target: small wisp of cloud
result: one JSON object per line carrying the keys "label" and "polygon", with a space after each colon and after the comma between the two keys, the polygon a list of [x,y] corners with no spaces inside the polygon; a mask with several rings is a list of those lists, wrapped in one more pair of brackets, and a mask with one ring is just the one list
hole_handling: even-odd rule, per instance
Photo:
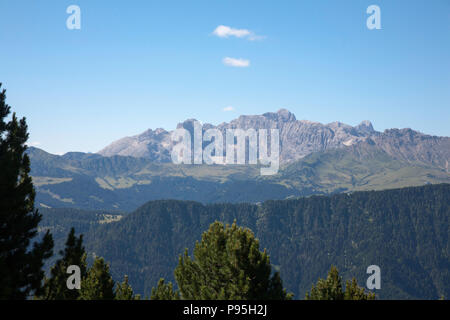
{"label": "small wisp of cloud", "polygon": [[238,29],[232,28],[228,26],[223,25],[219,25],[213,32],[213,34],[219,37],[223,38],[227,38],[231,36],[236,36],[234,37],[241,38],[246,37],[251,35],[250,31],[246,29]]}
{"label": "small wisp of cloud", "polygon": [[224,110],[222,111],[226,112],[230,112],[235,110],[233,106],[228,106],[222,109]]}
{"label": "small wisp of cloud", "polygon": [[250,62],[249,60],[240,58],[238,60],[237,58],[225,57],[223,60],[223,64],[234,67],[248,67],[250,66]]}
{"label": "small wisp of cloud", "polygon": [[253,32],[247,29],[238,29],[223,25],[219,25],[213,32],[213,34],[221,38],[227,38],[231,37],[244,38],[250,41],[262,40],[266,37],[257,35]]}

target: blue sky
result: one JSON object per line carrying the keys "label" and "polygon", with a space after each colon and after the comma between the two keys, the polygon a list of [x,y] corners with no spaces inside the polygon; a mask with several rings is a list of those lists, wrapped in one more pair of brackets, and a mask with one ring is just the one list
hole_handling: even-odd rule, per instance
{"label": "blue sky", "polygon": [[[2,0],[0,4],[0,81],[7,90],[7,101],[19,115],[27,117],[31,134],[30,142],[52,153],[72,151],[96,152],[114,140],[139,133],[149,128],[173,129],[178,122],[191,118],[215,124],[230,120],[242,114],[259,114],[284,108],[294,113],[297,118],[323,122],[339,121],[354,125],[366,119],[371,120],[376,130],[409,127],[430,134],[450,136],[450,0],[418,1],[380,0],[280,1],[271,0],[245,1],[194,0],[168,1]],[[367,7],[374,4],[381,8],[381,30],[370,30],[366,27]],[[67,30],[67,7],[74,4],[81,8],[81,30]],[[246,36],[219,37],[212,32],[221,25],[250,33]],[[249,60],[249,67],[235,67],[224,64],[223,59],[228,58]],[[223,110],[232,106],[232,112]]]}

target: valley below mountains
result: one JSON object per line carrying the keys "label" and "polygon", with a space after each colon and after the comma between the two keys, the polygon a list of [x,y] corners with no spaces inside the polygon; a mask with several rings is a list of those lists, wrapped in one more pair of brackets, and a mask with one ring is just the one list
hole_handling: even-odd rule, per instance
{"label": "valley below mountains", "polygon": [[[278,129],[280,133],[280,169],[276,175],[261,177],[258,165],[177,165],[172,163],[170,155],[173,147],[169,132],[163,129],[149,130],[137,136],[124,138],[111,144],[96,154],[89,153],[71,152],[61,156],[50,154],[40,149],[31,147],[28,151],[31,161],[31,172],[37,192],[37,207],[50,208],[71,207],[93,210],[132,211],[149,200],[170,199],[199,201],[203,203],[240,202],[255,203],[271,199],[276,200],[321,194],[367,190],[376,190],[450,182],[448,163],[450,156],[450,138],[427,135],[410,129],[392,129],[381,132],[375,131],[368,120],[354,127],[338,122],[326,124],[297,119],[292,113],[283,109],[275,113],[251,116],[242,116],[230,122],[217,125],[203,124],[203,130],[214,128],[224,131],[229,128],[248,129]],[[192,130],[194,118],[180,123],[177,127]]]}

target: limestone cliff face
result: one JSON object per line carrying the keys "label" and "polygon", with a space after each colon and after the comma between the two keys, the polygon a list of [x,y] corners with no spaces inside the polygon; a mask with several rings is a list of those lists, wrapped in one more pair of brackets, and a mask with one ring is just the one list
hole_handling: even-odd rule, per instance
{"label": "limestone cliff face", "polygon": [[[311,153],[340,148],[360,148],[363,153],[364,146],[368,144],[376,146],[390,155],[396,158],[408,161],[417,161],[438,166],[446,169],[450,155],[450,138],[444,137],[429,136],[409,129],[391,129],[382,133],[374,130],[371,123],[367,120],[354,127],[343,123],[337,122],[326,124],[304,120],[297,120],[294,114],[283,108],[275,113],[271,112],[260,115],[244,115],[227,123],[222,123],[216,126],[209,124],[203,124],[203,131],[215,127],[224,133],[226,129],[278,129],[280,136],[280,159],[282,163],[290,162],[301,158]],[[147,158],[158,162],[171,162],[170,156],[173,145],[171,138],[171,132],[163,129],[149,130],[143,133],[132,137],[127,137],[114,142],[98,153],[104,156],[120,155]],[[182,127],[192,132],[195,119],[189,119],[177,125],[178,128]]]}
{"label": "limestone cliff face", "polygon": [[115,156],[113,155],[129,156],[147,158],[159,162],[166,162],[170,161],[170,150],[172,149],[172,145],[170,136],[170,132],[160,128],[155,130],[150,129],[139,135],[123,138],[112,143],[98,153],[104,156]]}
{"label": "limestone cliff face", "polygon": [[448,170],[448,161],[450,158],[450,137],[440,137],[427,135],[410,129],[390,129],[377,136],[373,137],[373,139],[376,145],[387,153],[395,158],[411,162],[415,161],[433,165],[444,169]]}

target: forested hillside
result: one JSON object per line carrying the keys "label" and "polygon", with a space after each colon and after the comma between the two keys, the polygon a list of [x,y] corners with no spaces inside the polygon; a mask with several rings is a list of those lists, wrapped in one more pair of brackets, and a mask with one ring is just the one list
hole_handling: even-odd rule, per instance
{"label": "forested hillside", "polygon": [[[218,204],[204,205],[195,202],[166,200],[152,201],[118,221],[105,224],[97,224],[86,233],[86,245],[89,253],[103,256],[111,265],[111,272],[118,282],[126,273],[135,292],[148,294],[161,277],[173,281],[173,271],[186,246],[191,250],[195,242],[214,220],[232,223],[235,219],[238,224],[252,229],[261,242],[261,248],[267,248],[274,268],[280,271],[285,287],[294,293],[296,298],[302,299],[313,283],[326,274],[332,264],[338,267],[344,279],[356,276],[358,283],[365,284],[368,276],[365,271],[369,265],[378,265],[381,269],[381,290],[376,291],[377,297],[385,299],[436,299],[442,296],[450,297],[450,265],[449,214],[450,184],[441,184],[382,191],[359,192],[329,196],[315,196],[293,200],[268,201],[259,205],[247,204]],[[53,215],[53,224],[59,218]]]}

